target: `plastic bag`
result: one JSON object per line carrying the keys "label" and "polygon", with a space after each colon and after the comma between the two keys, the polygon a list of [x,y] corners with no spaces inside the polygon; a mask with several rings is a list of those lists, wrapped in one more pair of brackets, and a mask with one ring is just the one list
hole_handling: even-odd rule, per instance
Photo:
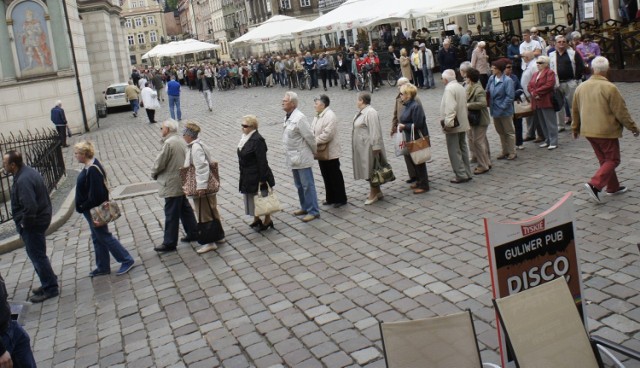
{"label": "plastic bag", "polygon": [[394,143],[395,153],[396,157],[397,157],[408,154],[408,151],[405,139],[404,133],[399,130],[399,127],[397,131],[394,135]]}

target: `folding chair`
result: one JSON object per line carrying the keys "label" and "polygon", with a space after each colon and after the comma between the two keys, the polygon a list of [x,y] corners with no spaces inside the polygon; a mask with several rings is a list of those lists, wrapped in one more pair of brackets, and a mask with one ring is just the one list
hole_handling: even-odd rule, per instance
{"label": "folding chair", "polygon": [[494,304],[509,342],[511,351],[518,366],[524,368],[572,367],[589,368],[603,368],[600,350],[612,359],[616,366],[625,367],[607,350],[608,348],[640,362],[640,353],[605,339],[596,337],[589,338],[565,279],[561,277],[555,280],[513,295],[494,300]]}
{"label": "folding chair", "polygon": [[434,368],[479,368],[483,367],[500,368],[499,366],[489,363],[482,364],[471,314],[469,310],[446,316],[409,321],[379,323],[385,359],[387,368],[419,368],[423,367]]}

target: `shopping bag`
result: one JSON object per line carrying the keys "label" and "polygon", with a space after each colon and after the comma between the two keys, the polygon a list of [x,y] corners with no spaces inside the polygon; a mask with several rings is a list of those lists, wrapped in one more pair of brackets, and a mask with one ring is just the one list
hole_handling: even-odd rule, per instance
{"label": "shopping bag", "polygon": [[423,136],[422,132],[419,131],[420,138],[415,139],[415,132],[416,131],[412,130],[411,135],[412,140],[407,143],[408,150],[413,162],[417,165],[425,163],[431,159],[431,151],[430,140],[429,136]]}
{"label": "shopping bag", "polygon": [[399,127],[396,133],[394,136],[394,143],[395,153],[396,157],[397,157],[408,154],[404,133],[400,131]]}

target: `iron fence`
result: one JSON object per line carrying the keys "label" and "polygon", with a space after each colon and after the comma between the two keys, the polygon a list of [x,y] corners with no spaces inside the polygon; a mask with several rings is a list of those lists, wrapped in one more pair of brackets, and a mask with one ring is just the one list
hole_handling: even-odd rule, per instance
{"label": "iron fence", "polygon": [[[50,194],[56,188],[59,181],[66,172],[62,151],[61,143],[57,131],[50,129],[21,132],[16,134],[11,133],[7,135],[0,134],[0,153],[5,153],[12,150],[18,151],[22,154],[24,162],[38,171],[43,177],[47,188]],[[4,223],[11,220],[12,216],[10,208],[10,193],[13,182],[13,177],[2,170],[0,173],[0,223]]]}

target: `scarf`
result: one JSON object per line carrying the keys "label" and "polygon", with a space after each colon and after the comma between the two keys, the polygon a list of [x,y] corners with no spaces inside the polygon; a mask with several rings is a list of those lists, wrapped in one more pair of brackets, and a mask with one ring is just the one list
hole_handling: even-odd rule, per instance
{"label": "scarf", "polygon": [[241,150],[242,150],[243,147],[250,138],[256,131],[257,130],[254,130],[247,134],[242,134],[242,136],[238,145],[238,149]]}

